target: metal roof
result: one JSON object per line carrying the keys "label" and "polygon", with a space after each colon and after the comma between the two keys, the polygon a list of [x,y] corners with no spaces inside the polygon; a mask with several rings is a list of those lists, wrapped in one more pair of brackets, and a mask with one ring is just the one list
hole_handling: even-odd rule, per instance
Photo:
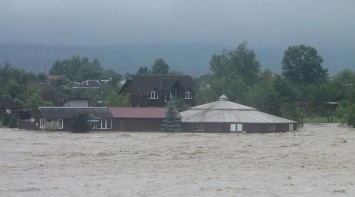
{"label": "metal roof", "polygon": [[254,108],[228,101],[224,94],[219,101],[212,102],[194,107],[189,110],[181,112],[182,120],[181,122],[205,122],[216,123],[227,122],[250,123],[295,123],[295,121],[290,120],[262,112],[258,111]]}
{"label": "metal roof", "polygon": [[[139,107],[110,107],[108,108],[114,118],[166,118],[166,108],[157,108]],[[181,118],[180,114],[177,114],[177,118]]]}

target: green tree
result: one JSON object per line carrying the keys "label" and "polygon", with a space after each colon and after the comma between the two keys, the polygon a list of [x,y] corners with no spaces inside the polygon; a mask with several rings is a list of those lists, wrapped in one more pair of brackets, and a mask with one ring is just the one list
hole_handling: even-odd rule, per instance
{"label": "green tree", "polygon": [[179,118],[177,116],[178,112],[176,102],[174,99],[170,99],[167,103],[167,106],[166,117],[163,121],[162,127],[161,129],[162,131],[177,132],[181,131],[181,126]]}
{"label": "green tree", "polygon": [[118,95],[115,91],[111,91],[105,98],[105,106],[113,107],[124,106],[130,106],[130,99],[128,95],[122,95],[124,94]]}
{"label": "green tree", "polygon": [[282,73],[286,80],[289,80],[292,84],[301,88],[301,95],[304,99],[304,90],[308,85],[317,84],[317,85],[325,81],[328,75],[328,70],[323,68],[320,64],[324,61],[318,54],[316,49],[312,47],[303,45],[297,46],[291,46],[285,51],[284,56],[282,62]]}
{"label": "green tree", "polygon": [[3,118],[2,119],[2,125],[7,126],[9,125],[11,118],[12,117],[8,114],[4,114]]}
{"label": "green tree", "polygon": [[16,116],[12,116],[9,123],[9,128],[17,128],[18,126],[18,118]]}
{"label": "green tree", "polygon": [[155,62],[153,66],[152,67],[152,74],[168,74],[169,70],[169,65],[166,63],[165,62],[162,58],[158,58],[160,59],[155,60]]}
{"label": "green tree", "polygon": [[258,81],[260,72],[260,64],[256,57],[256,56],[253,50],[248,49],[247,42],[241,42],[235,50],[231,51],[224,50],[222,54],[220,55],[213,54],[212,58],[210,62],[210,69],[213,75],[218,78],[223,77],[229,76],[233,78],[233,76],[237,76],[241,77],[246,85],[252,86]]}
{"label": "green tree", "polygon": [[147,66],[142,66],[144,67],[140,67],[137,71],[136,73],[139,74],[150,74],[151,72]]}
{"label": "green tree", "polygon": [[353,126],[355,129],[355,104],[352,104],[349,109],[348,113],[347,120],[348,125]]}
{"label": "green tree", "polygon": [[37,107],[52,106],[52,103],[48,102],[49,101],[44,101],[39,94],[32,94],[31,97],[30,95],[26,101],[25,106],[30,113],[33,114],[39,108]]}

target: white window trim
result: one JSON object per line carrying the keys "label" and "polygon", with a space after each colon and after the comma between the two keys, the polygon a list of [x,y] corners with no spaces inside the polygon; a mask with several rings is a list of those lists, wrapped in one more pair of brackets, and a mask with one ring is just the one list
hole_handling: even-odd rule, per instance
{"label": "white window trim", "polygon": [[43,129],[43,128],[48,122],[49,121],[45,118],[40,118],[40,128]]}
{"label": "white window trim", "polygon": [[95,124],[95,129],[112,129],[112,120],[110,119],[103,119],[99,121]]}
{"label": "white window trim", "polygon": [[63,129],[63,119],[57,119],[57,129]]}
{"label": "white window trim", "polygon": [[184,99],[192,99],[192,92],[188,91],[187,92],[186,90]]}
{"label": "white window trim", "polygon": [[153,90],[153,92],[152,90],[149,94],[149,99],[158,99],[158,92]]}

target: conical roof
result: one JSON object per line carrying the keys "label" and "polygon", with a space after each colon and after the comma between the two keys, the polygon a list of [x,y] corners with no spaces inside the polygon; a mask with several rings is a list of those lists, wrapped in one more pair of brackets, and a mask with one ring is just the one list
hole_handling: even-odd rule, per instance
{"label": "conical roof", "polygon": [[182,122],[194,122],[198,123],[203,122],[207,123],[208,122],[223,122],[246,123],[295,123],[294,121],[279,117],[269,114],[258,111],[254,108],[236,103],[229,101],[225,95],[222,95],[218,101],[213,102],[193,107],[189,110],[181,112],[180,113],[182,117]]}

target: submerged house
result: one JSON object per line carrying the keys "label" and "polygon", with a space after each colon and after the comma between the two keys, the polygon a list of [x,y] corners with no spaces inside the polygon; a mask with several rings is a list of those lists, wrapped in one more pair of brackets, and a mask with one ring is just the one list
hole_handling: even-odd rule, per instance
{"label": "submerged house", "polygon": [[165,104],[171,97],[183,99],[186,103],[192,106],[194,105],[195,90],[195,86],[192,77],[188,75],[163,75],[141,74],[134,75],[130,75],[125,82],[120,90],[120,94],[130,95],[131,106],[136,107],[161,107],[165,106]]}
{"label": "submerged house", "polygon": [[189,110],[181,112],[182,120],[182,130],[188,132],[241,132],[254,133],[277,132],[282,132],[293,131],[297,129],[297,123],[294,121],[272,115],[258,111],[254,108],[228,101],[228,98],[223,94],[218,101],[213,102],[193,107]]}
{"label": "submerged house", "polygon": [[67,131],[72,130],[71,123],[73,116],[75,116],[83,113],[88,115],[87,120],[90,124],[92,130],[112,130],[112,124],[113,119],[112,115],[109,110],[105,107],[39,107],[38,109],[30,120],[20,122],[19,128],[21,129],[40,130],[44,129],[46,124],[50,122],[54,122],[58,125],[56,130]]}
{"label": "submerged house", "polygon": [[[166,117],[166,108],[139,107],[108,107],[109,110],[114,118],[114,122],[113,129],[117,131],[160,131],[162,126],[163,121]],[[180,114],[177,114],[178,119],[182,120]]]}

